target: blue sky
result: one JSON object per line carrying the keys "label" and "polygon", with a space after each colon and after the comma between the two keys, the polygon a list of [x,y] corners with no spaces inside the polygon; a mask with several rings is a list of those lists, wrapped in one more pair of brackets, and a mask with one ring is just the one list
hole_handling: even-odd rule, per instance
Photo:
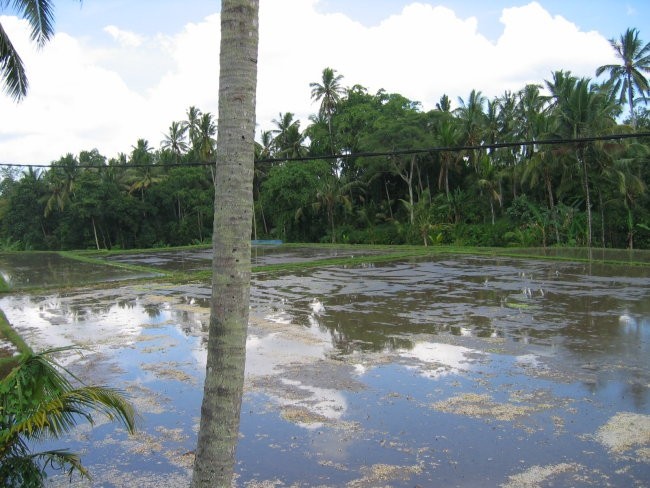
{"label": "blue sky", "polygon": [[[382,88],[421,102],[424,109],[431,109],[444,93],[455,103],[475,88],[490,97],[550,78],[553,70],[566,69],[578,75],[593,77],[596,67],[615,61],[607,39],[621,35],[629,26],[639,28],[643,40],[650,41],[650,1],[558,1],[554,0],[520,1],[449,0],[412,2],[401,0],[261,0],[258,96],[258,131],[271,128],[281,112],[293,112],[306,128],[309,115],[318,109],[310,99],[309,82],[318,81],[323,68],[331,67],[344,76],[343,85],[361,84],[373,93]],[[24,59],[32,87],[27,99],[17,106],[5,96],[0,96],[0,162],[47,163],[67,153],[96,148],[109,157],[128,152],[140,137],[157,148],[172,121],[183,119],[190,104],[216,114],[218,86],[219,2],[214,0],[83,0],[59,0],[55,3],[57,35],[53,42],[37,53],[28,42],[24,23],[0,10],[2,26],[8,31]]]}
{"label": "blue sky", "polygon": [[[552,15],[561,15],[575,23],[583,30],[597,30],[608,38],[619,34],[629,27],[637,27],[643,31],[641,23],[650,28],[650,1],[602,0],[544,0],[540,2]],[[436,2],[427,1],[423,3],[444,5],[452,9],[461,17],[476,16],[479,22],[479,30],[490,39],[496,39],[503,29],[503,25],[499,21],[503,7],[508,7],[525,5],[531,2],[521,1],[481,0],[449,0]],[[343,12],[361,22],[375,24],[381,21],[388,14],[398,14],[408,2],[400,0],[375,0],[369,8],[371,2],[350,0],[328,0],[321,2],[324,10]]]}
{"label": "blue sky", "polygon": [[[119,25],[124,29],[150,34],[180,30],[187,22],[195,22],[219,10],[221,2],[213,0],[191,0],[183,2],[176,0],[86,0],[81,4],[72,0],[61,0],[56,4],[57,27],[63,31],[92,36],[107,24]],[[609,38],[619,34],[629,27],[636,27],[643,31],[645,26],[650,27],[650,1],[586,0],[547,0],[540,3],[552,14],[561,15],[575,23],[583,30],[596,30]],[[399,14],[406,4],[415,3],[404,0],[323,0],[318,3],[317,9],[326,13],[339,12],[367,26],[376,25],[389,16]],[[443,5],[452,9],[461,17],[477,16],[480,32],[494,40],[501,32],[503,27],[499,20],[503,8],[528,4],[524,1],[480,0],[447,0],[438,2],[428,1],[420,2],[435,5]]]}

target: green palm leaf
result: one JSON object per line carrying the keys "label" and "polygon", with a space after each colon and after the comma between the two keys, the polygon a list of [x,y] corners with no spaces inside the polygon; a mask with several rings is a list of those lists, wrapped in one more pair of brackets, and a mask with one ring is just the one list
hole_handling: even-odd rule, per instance
{"label": "green palm leaf", "polygon": [[[0,383],[0,476],[0,480],[6,484],[17,475],[19,480],[28,475],[26,469],[43,471],[47,466],[70,473],[77,471],[83,476],[89,476],[76,454],[60,450],[31,453],[27,441],[39,441],[58,438],[73,429],[82,418],[92,424],[96,413],[123,425],[129,433],[134,433],[136,426],[135,412],[132,405],[126,400],[121,391],[110,387],[85,385],[70,371],[56,362],[52,357],[56,353],[78,349],[73,346],[48,350],[37,354],[26,354],[20,362]],[[13,465],[17,469],[8,469]]]}

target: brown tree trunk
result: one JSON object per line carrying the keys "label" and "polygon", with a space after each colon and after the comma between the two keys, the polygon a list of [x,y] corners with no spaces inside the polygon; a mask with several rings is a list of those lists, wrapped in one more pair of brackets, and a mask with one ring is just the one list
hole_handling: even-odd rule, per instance
{"label": "brown tree trunk", "polygon": [[253,201],[255,102],[257,78],[258,20],[259,0],[222,0],[218,133],[215,181],[212,294],[205,385],[192,483],[192,487],[230,487],[234,468],[235,453],[239,431],[240,410],[243,391],[247,328],[249,307],[251,266],[251,232]]}

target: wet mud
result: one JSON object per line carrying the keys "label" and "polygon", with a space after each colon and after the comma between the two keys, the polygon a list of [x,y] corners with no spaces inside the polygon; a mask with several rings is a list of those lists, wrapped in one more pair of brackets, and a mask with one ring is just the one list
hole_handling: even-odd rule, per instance
{"label": "wet mud", "polygon": [[[416,260],[353,268],[332,268],[254,277],[247,349],[246,381],[241,416],[241,436],[237,451],[236,486],[252,487],[501,486],[505,487],[586,486],[646,486],[650,476],[650,280],[648,268],[597,266],[564,262],[448,256],[424,261]],[[140,433],[130,437],[106,421],[93,429],[81,425],[76,434],[53,445],[78,451],[95,478],[93,483],[73,481],[72,486],[186,486],[189,481],[200,413],[210,292],[208,284],[167,285],[152,284],[39,296],[19,295],[0,298],[0,307],[34,349],[76,343],[88,351],[61,359],[86,380],[122,388],[132,399],[142,418]],[[53,476],[50,486],[69,486],[67,478]]]}

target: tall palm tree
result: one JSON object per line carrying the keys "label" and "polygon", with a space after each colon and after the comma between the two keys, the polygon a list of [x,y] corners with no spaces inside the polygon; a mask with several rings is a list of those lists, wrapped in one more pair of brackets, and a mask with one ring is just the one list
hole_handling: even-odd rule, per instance
{"label": "tall palm tree", "polygon": [[479,161],[479,174],[478,185],[480,189],[486,191],[488,200],[490,205],[491,215],[491,221],[492,225],[495,225],[495,214],[494,203],[498,202],[501,207],[502,203],[502,196],[500,190],[499,175],[491,159],[487,154],[483,154]]}
{"label": "tall palm tree", "polygon": [[304,145],[305,137],[300,131],[300,121],[293,118],[294,114],[290,112],[280,113],[279,118],[272,121],[278,128],[271,131],[275,136],[272,141],[276,151],[276,157],[284,157],[288,158],[297,157],[305,156],[306,149]]}
{"label": "tall palm tree", "polygon": [[[54,9],[51,0],[0,0],[0,13],[8,7],[15,11],[19,12],[20,16],[27,21],[31,29],[30,38],[40,49],[54,36]],[[5,92],[16,101],[20,101],[26,96],[29,85],[24,66],[19,54],[0,23],[0,76]]]}
{"label": "tall palm tree", "polygon": [[82,418],[93,424],[93,414],[103,415],[124,425],[131,434],[135,429],[135,413],[132,405],[124,398],[119,390],[101,386],[87,386],[69,371],[57,363],[52,355],[71,348],[58,348],[35,354],[30,352],[24,355],[18,364],[0,383],[0,485],[5,486],[42,486],[45,475],[44,469],[48,466],[66,471],[71,475],[75,470],[84,477],[89,477],[89,473],[82,465],[79,456],[66,450],[54,450],[32,453],[33,444],[42,440],[57,438],[71,431]]}
{"label": "tall palm tree", "polygon": [[[439,147],[450,148],[460,145],[463,135],[456,118],[448,116],[443,118],[440,123],[435,137],[436,143]],[[448,201],[450,198],[449,173],[457,169],[457,164],[460,159],[460,154],[456,151],[441,151],[439,156],[440,158],[440,170],[438,178],[438,189],[444,188]]]}
{"label": "tall palm tree", "polygon": [[[465,140],[465,144],[472,146],[476,146],[481,143],[485,126],[486,116],[484,109],[487,99],[480,91],[472,90],[466,102],[459,96],[458,101],[460,106],[453,112],[462,122]],[[470,152],[470,160],[477,171],[478,165],[479,152],[476,150]]]}
{"label": "tall palm tree", "polygon": [[[552,106],[553,130],[557,136],[574,139],[602,135],[616,125],[615,116],[618,108],[610,90],[606,87],[592,87],[590,79],[586,78],[579,79],[566,72],[559,71],[554,73],[552,82],[546,81],[547,87],[553,98]],[[565,154],[577,163],[581,174],[587,220],[587,247],[591,247],[592,239],[592,209],[590,175],[590,169],[594,164],[598,153],[594,144],[586,143],[580,143],[575,145],[573,150]]]}
{"label": "tall palm tree", "polygon": [[621,35],[619,39],[610,39],[610,43],[621,63],[600,66],[596,71],[596,75],[600,76],[603,72],[608,71],[612,80],[616,80],[620,88],[619,103],[628,102],[633,127],[636,127],[636,118],[634,110],[635,94],[639,94],[641,99],[647,101],[647,95],[650,89],[650,85],[644,73],[650,73],[650,41],[644,45],[639,36],[639,31],[634,28],[628,28],[625,33]]}
{"label": "tall palm tree", "polygon": [[167,149],[174,155],[175,162],[178,163],[180,156],[188,150],[188,145],[186,141],[187,126],[181,122],[173,121],[169,128],[169,132],[165,135],[160,147]]}
{"label": "tall palm tree", "polygon": [[45,216],[48,216],[57,206],[60,211],[64,209],[66,204],[70,201],[70,196],[74,194],[75,181],[79,173],[79,168],[77,159],[69,152],[65,157],[54,163],[47,174],[48,182],[51,192],[51,194],[47,201],[45,209]]}
{"label": "tall palm tree", "polygon": [[316,193],[316,202],[312,205],[316,211],[324,209],[327,217],[331,235],[331,243],[336,243],[336,238],[335,216],[337,207],[342,206],[349,211],[352,209],[352,202],[351,193],[352,189],[360,187],[361,183],[357,181],[346,182],[342,179],[333,174],[327,178],[320,180],[320,185]]}
{"label": "tall palm tree", "polygon": [[340,82],[344,77],[341,75],[336,75],[336,71],[328,67],[323,70],[321,83],[316,82],[310,83],[311,93],[311,98],[315,101],[321,101],[319,112],[320,115],[324,116],[327,121],[332,154],[336,154],[333,137],[332,124],[332,118],[337,105],[341,97],[345,93],[345,89],[341,87]]}
{"label": "tall palm tree", "polygon": [[260,137],[260,142],[255,144],[255,159],[258,160],[272,158],[273,156],[273,134],[271,130],[266,130],[261,132]]}
{"label": "tall palm tree", "polygon": [[143,139],[138,139],[136,146],[132,146],[132,151],[129,160],[129,167],[124,174],[124,183],[127,185],[129,193],[140,192],[141,201],[144,201],[144,197],[145,191],[152,185],[161,181],[163,177],[159,175],[160,171],[160,167],[154,164],[154,156],[147,140]]}
{"label": "tall palm tree", "polygon": [[613,167],[608,168],[609,172],[608,176],[617,183],[616,187],[618,195],[621,199],[626,212],[626,222],[628,231],[627,238],[628,247],[631,251],[634,247],[635,224],[634,217],[634,209],[638,200],[646,191],[646,186],[643,180],[631,170],[628,164],[628,160],[618,160]]}
{"label": "tall palm tree", "polygon": [[183,125],[187,132],[190,144],[194,145],[199,133],[199,123],[202,114],[200,110],[195,106],[190,106],[186,112],[187,119],[183,121]]}
{"label": "tall palm tree", "polygon": [[449,95],[444,94],[440,97],[439,102],[436,103],[436,110],[444,112],[450,112],[451,110],[451,101],[448,96]]}
{"label": "tall palm tree", "polygon": [[214,160],[214,152],[216,141],[213,139],[217,131],[217,127],[210,112],[201,113],[197,126],[197,132],[193,141],[194,148],[201,162],[208,162]]}
{"label": "tall palm tree", "polygon": [[191,487],[231,486],[233,473],[243,391],[247,328],[249,313],[251,266],[251,229],[253,205],[254,145],[259,28],[258,20],[259,0],[221,0],[221,31],[218,133],[216,153],[211,307],[209,325],[206,372],[200,422],[192,482]]}

